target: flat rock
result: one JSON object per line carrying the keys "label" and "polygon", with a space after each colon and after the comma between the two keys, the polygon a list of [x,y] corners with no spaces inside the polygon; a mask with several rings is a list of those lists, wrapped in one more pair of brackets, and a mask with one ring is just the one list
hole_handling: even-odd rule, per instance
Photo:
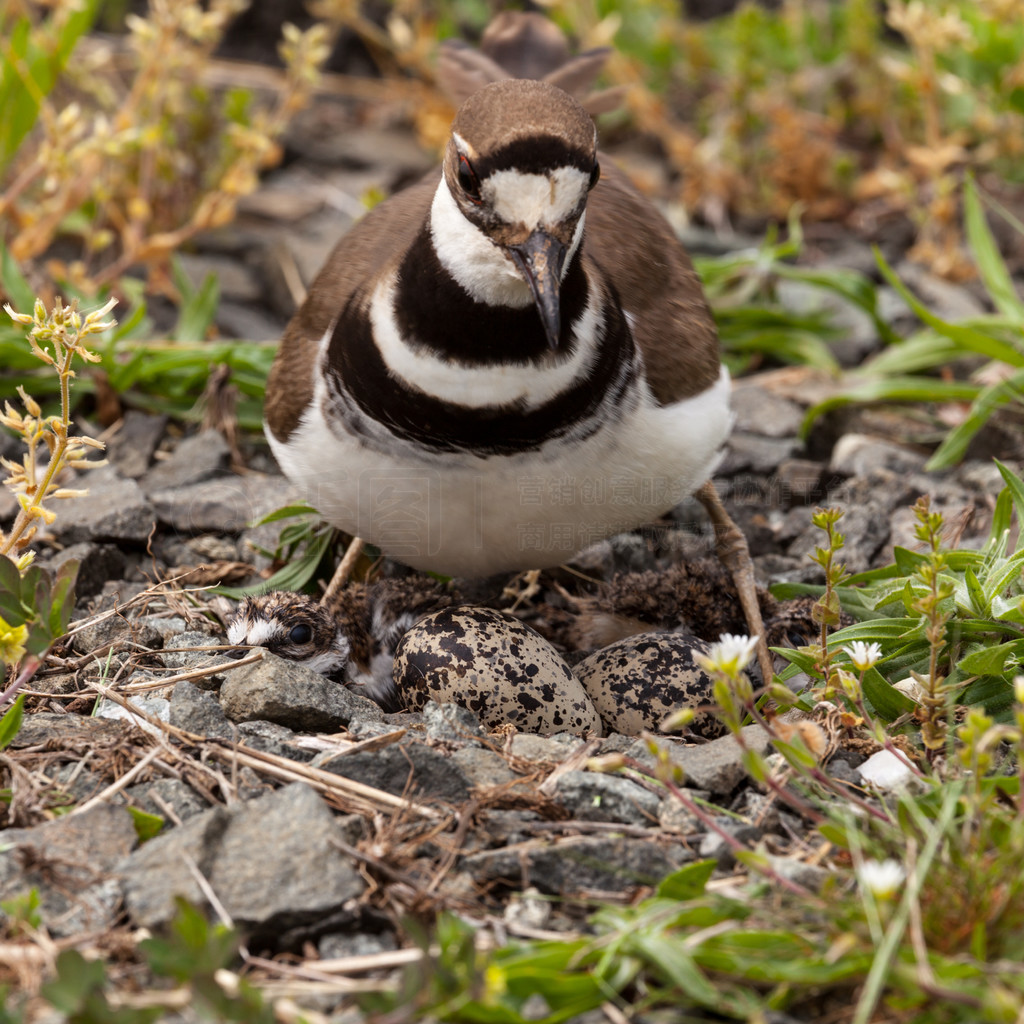
{"label": "flat rock", "polygon": [[0,830],[0,899],[6,900],[26,895],[34,888],[39,894],[42,920],[50,934],[57,939],[85,931],[101,931],[115,923],[120,895],[111,873],[138,843],[133,818],[124,807],[102,804],[77,815],[68,815],[32,828]]}
{"label": "flat rock", "polygon": [[428,740],[463,745],[469,743],[478,744],[480,739],[486,735],[476,715],[468,709],[455,704],[440,704],[429,700],[422,709],[423,722]]}
{"label": "flat rock", "polygon": [[260,661],[241,666],[227,673],[220,691],[221,705],[228,718],[235,722],[266,720],[295,730],[333,732],[348,724],[354,716],[382,718],[382,712],[376,704],[351,692],[345,687],[295,662],[285,660],[267,652]]}
{"label": "flat rock", "polygon": [[647,839],[616,836],[574,836],[552,842],[534,840],[472,855],[463,859],[462,866],[478,884],[501,882],[517,890],[533,886],[545,893],[564,896],[585,895],[590,891],[627,893],[639,888],[656,886],[664,877],[695,856],[679,843],[663,844]]}
{"label": "flat rock", "polygon": [[253,749],[300,762],[312,762],[319,752],[314,748],[303,746],[298,742],[299,738],[295,732],[283,726],[267,721],[256,720],[240,723],[235,727],[238,741]]}
{"label": "flat rock", "polygon": [[433,800],[459,804],[470,797],[470,784],[456,762],[424,744],[412,742],[392,745],[380,751],[356,753],[335,758],[324,766],[326,770],[398,796],[405,794],[418,801]]}
{"label": "flat rock", "polygon": [[[746,775],[742,760],[742,749],[731,734],[704,744],[686,745],[675,743],[663,743],[670,760],[683,769],[685,784],[689,787],[705,790],[715,797],[729,794]],[[764,755],[770,748],[769,736],[758,726],[753,725],[743,728],[744,740],[748,747]],[[630,755],[645,763],[653,765],[653,758],[647,749],[646,741],[637,741]]]}
{"label": "flat rock", "polygon": [[159,816],[172,825],[188,819],[208,809],[207,803],[183,780],[171,778],[162,778],[151,782],[140,783],[128,788],[123,792],[130,805],[150,814]]}
{"label": "flat rock", "polygon": [[71,646],[74,651],[82,655],[95,654],[102,657],[113,645],[126,652],[136,652],[142,650],[149,650],[160,646],[160,636],[153,628],[141,622],[113,615],[86,626],[75,633],[71,640]]}
{"label": "flat rock", "polygon": [[88,489],[88,495],[68,499],[60,503],[58,516],[52,527],[55,536],[64,544],[95,540],[121,541],[144,544],[152,531],[156,517],[156,512],[136,482],[122,476],[110,465],[83,474],[76,485]]}
{"label": "flat rock", "polygon": [[52,750],[64,750],[80,753],[116,746],[126,741],[132,728],[127,722],[106,720],[89,716],[48,712],[37,712],[25,716],[21,728],[10,743],[13,748],[39,747]]}
{"label": "flat rock", "polygon": [[881,467],[900,474],[909,474],[922,470],[927,456],[916,450],[881,438],[859,433],[848,433],[839,438],[832,451],[829,469],[834,473],[845,476],[865,476]]}
{"label": "flat rock", "polygon": [[229,721],[222,706],[213,694],[194,685],[191,681],[183,680],[175,684],[171,696],[169,710],[169,721],[171,725],[201,736],[222,738],[232,740],[237,737],[237,726]]}
{"label": "flat rock", "polygon": [[55,573],[67,562],[74,561],[78,563],[78,571],[75,584],[75,599],[81,602],[100,594],[106,581],[124,578],[127,562],[125,555],[117,545],[108,543],[80,542],[66,547],[41,564]]}
{"label": "flat rock", "polygon": [[131,409],[124,411],[122,428],[108,441],[107,456],[124,478],[138,479],[147,471],[155,451],[166,432],[168,417],[161,415],[155,415]]}
{"label": "flat rock", "polygon": [[253,522],[270,512],[289,503],[295,494],[293,486],[281,476],[258,477],[252,476],[210,480],[182,487],[151,492],[153,507],[161,520],[174,529],[194,533],[210,531],[241,532]]}
{"label": "flat rock", "polygon": [[488,787],[505,785],[519,777],[509,766],[506,760],[496,752],[476,746],[467,746],[451,754],[451,759],[472,787]]}
{"label": "flat rock", "polygon": [[803,419],[803,412],[797,403],[758,386],[755,377],[745,381],[737,381],[733,388],[731,405],[735,418],[734,429],[742,432],[773,438],[792,438],[797,435]]}
{"label": "flat rock", "polygon": [[627,778],[585,771],[569,771],[558,777],[555,783],[555,798],[577,819],[582,820],[624,823],[642,826],[652,826],[658,822],[660,797]]}
{"label": "flat rock", "polygon": [[126,698],[127,703],[143,714],[135,714],[132,710],[105,698],[99,702],[94,713],[95,717],[113,720],[124,720],[153,735],[159,737],[164,735],[161,729],[147,720],[150,718],[168,722],[170,717],[170,703],[165,697],[148,696],[136,694]]}
{"label": "flat rock", "polygon": [[182,439],[168,458],[156,463],[139,482],[143,490],[148,494],[165,490],[185,487],[207,480],[228,470],[230,462],[230,449],[222,434],[213,430],[207,430]]}
{"label": "flat rock", "polygon": [[718,475],[726,477],[742,472],[765,474],[772,473],[782,461],[791,457],[799,450],[800,444],[793,438],[778,438],[740,431],[734,431],[730,437],[725,456],[717,471]]}
{"label": "flat rock", "polygon": [[152,839],[123,862],[121,870],[125,901],[130,918],[138,926],[153,928],[164,926],[175,916],[175,897],[179,895],[202,907],[207,899],[186,863],[189,856],[238,927],[260,935],[274,935],[289,928],[326,918],[363,892],[365,884],[350,860],[334,845],[345,833],[321,798],[305,784],[296,783],[229,809],[217,807],[191,818],[181,826]]}

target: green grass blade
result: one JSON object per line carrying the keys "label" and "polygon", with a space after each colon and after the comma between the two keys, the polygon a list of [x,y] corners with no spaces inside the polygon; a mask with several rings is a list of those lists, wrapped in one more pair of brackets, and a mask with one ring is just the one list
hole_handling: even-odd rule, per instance
{"label": "green grass blade", "polygon": [[948,381],[929,378],[900,377],[867,381],[856,385],[813,406],[807,411],[800,429],[800,439],[806,440],[816,420],[826,412],[852,404],[883,402],[906,402],[973,401],[982,390],[982,386],[968,382]]}
{"label": "green grass blade", "polygon": [[921,320],[940,334],[956,342],[965,353],[972,352],[1014,366],[1024,366],[1024,350],[1008,343],[1003,342],[987,333],[973,328],[947,322],[931,312],[907,287],[885,260],[880,251],[876,246],[875,255],[881,273]]}
{"label": "green grass blade", "polygon": [[1016,325],[1024,325],[1024,305],[1018,295],[1010,274],[986,221],[985,214],[973,176],[968,175],[964,189],[964,213],[967,238],[980,274],[994,306],[1008,319]]}
{"label": "green grass blade", "polygon": [[948,433],[940,446],[926,464],[926,471],[936,471],[952,467],[963,458],[972,439],[989,420],[996,409],[1014,400],[1024,399],[1024,369],[1020,369],[1007,379],[988,386],[978,394],[964,420]]}

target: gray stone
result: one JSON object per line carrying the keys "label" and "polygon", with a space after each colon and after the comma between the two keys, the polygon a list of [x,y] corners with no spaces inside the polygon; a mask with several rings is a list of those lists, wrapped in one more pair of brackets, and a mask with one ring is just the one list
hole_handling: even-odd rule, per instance
{"label": "gray stone", "polygon": [[145,812],[164,818],[168,825],[176,824],[175,817],[180,823],[208,809],[206,802],[183,780],[171,778],[162,778],[151,782],[141,783],[128,788],[123,792],[131,805]]}
{"label": "gray stone", "polygon": [[465,858],[462,867],[480,884],[500,882],[519,891],[531,885],[543,892],[562,896],[585,895],[589,891],[627,893],[637,888],[655,886],[668,874],[693,858],[693,853],[677,843],[661,844],[656,841],[618,836],[575,836],[552,842],[534,840],[501,849],[482,852]]}
{"label": "gray stone", "polygon": [[[670,793],[662,801],[659,808],[659,826],[667,832],[690,836],[697,834],[704,834],[705,826],[695,814],[680,800]],[[686,789],[685,794],[695,801],[700,800],[706,801],[710,794],[705,792]]]}
{"label": "gray stone", "polygon": [[237,546],[232,538],[214,534],[202,534],[194,537],[172,536],[162,545],[161,555],[168,564],[174,566],[193,566],[200,562],[233,561],[239,556]]}
{"label": "gray stone", "polygon": [[[717,831],[708,830],[701,841],[698,853],[701,858],[715,858],[720,869],[727,870],[735,864],[734,848],[731,842]],[[755,826],[739,822],[731,818],[719,818],[714,821],[719,829],[742,847],[751,850],[763,834],[763,830]]]}
{"label": "gray stone", "polygon": [[469,743],[478,744],[480,738],[486,735],[476,715],[468,709],[454,704],[440,704],[428,700],[422,710],[423,720],[428,740],[435,742],[455,743],[462,745]]}
{"label": "gray stone", "polygon": [[198,735],[209,737],[218,737],[230,740],[236,739],[237,727],[229,722],[221,705],[212,694],[199,688],[186,679],[175,684],[171,696],[169,714],[169,720],[172,725]]}
{"label": "gray stone", "polygon": [[542,819],[536,812],[521,810],[491,810],[483,811],[479,819],[481,826],[475,836],[478,842],[486,842],[487,847],[505,847],[525,842],[536,834],[535,827]]}
{"label": "gray stone", "polygon": [[[167,650],[161,651],[160,657],[164,667],[182,671],[222,664],[230,665],[233,660],[224,655],[206,648],[221,645],[221,640],[199,630],[188,630],[171,634],[165,641]],[[200,681],[201,688],[209,688]]]}
{"label": "gray stone", "polygon": [[211,275],[216,279],[219,289],[219,294],[222,299],[239,299],[249,302],[258,301],[261,297],[261,287],[255,275],[241,261],[214,254],[178,252],[176,258],[181,268],[191,284],[197,290],[203,286],[207,277]]}
{"label": "gray stone", "polygon": [[865,476],[878,469],[887,469],[901,475],[917,472],[925,465],[926,457],[920,452],[902,445],[880,438],[858,433],[848,433],[839,438],[833,449],[829,467],[832,472],[844,476]]}
{"label": "gray stone", "polygon": [[821,313],[825,316],[829,327],[836,331],[838,336],[828,341],[833,355],[842,366],[858,366],[880,343],[877,327],[871,317],[863,310],[835,294],[810,283],[797,280],[781,279],[775,284],[778,300],[789,309],[801,314]]}
{"label": "gray stone", "polygon": [[[742,761],[742,750],[731,733],[707,743],[694,745],[666,742],[662,744],[671,762],[683,769],[685,785],[704,790],[715,796],[725,795],[734,790],[746,774]],[[764,755],[771,745],[768,736],[758,725],[746,726],[742,731],[746,746]],[[645,741],[637,741],[631,755],[643,763],[654,766],[654,759],[648,750]]]}
{"label": "gray stone", "polygon": [[76,561],[78,566],[74,592],[76,600],[83,601],[99,594],[108,580],[123,578],[127,562],[124,554],[116,545],[90,542],[81,542],[68,546],[42,563],[46,568],[55,573],[67,562]]}
{"label": "gray stone", "polygon": [[136,714],[131,710],[111,700],[104,698],[100,700],[94,712],[94,717],[115,720],[124,720],[153,735],[161,737],[164,735],[161,729],[146,719],[150,718],[168,722],[170,717],[170,703],[166,698],[136,694],[126,697],[126,702],[143,714]]}
{"label": "gray stone", "polygon": [[25,717],[19,730],[11,742],[11,747],[17,749],[40,746],[72,753],[84,753],[123,745],[132,729],[126,722],[106,720],[90,716],[45,712],[37,712]]}
{"label": "gray stone", "polygon": [[272,722],[255,720],[240,723],[235,727],[238,741],[253,749],[302,762],[312,762],[318,752],[313,749],[303,747],[296,742],[298,738],[292,730]]}
{"label": "gray stone", "polygon": [[237,926],[260,935],[274,935],[286,929],[325,918],[362,893],[365,885],[356,869],[334,843],[344,835],[327,806],[313,790],[298,782],[230,809],[216,807],[149,841],[121,865],[126,907],[135,925],[152,928],[164,926],[175,914],[175,897],[180,895],[198,905],[206,905],[206,899],[186,861],[190,857]]}
{"label": "gray stone", "polygon": [[398,941],[392,932],[369,933],[358,932],[345,934],[332,933],[323,936],[318,943],[318,952],[321,959],[333,959],[367,955],[392,951],[398,948]]}
{"label": "gray stone", "polygon": [[781,461],[769,485],[773,491],[768,495],[771,503],[786,507],[796,504],[820,503],[824,497],[822,486],[822,465],[816,461],[798,458],[792,458]]}
{"label": "gray stone", "polygon": [[932,313],[947,321],[956,322],[981,316],[987,312],[983,305],[965,288],[933,274],[920,264],[904,259],[893,268],[903,283],[922,300]]}
{"label": "gray stone", "polygon": [[773,438],[792,438],[798,433],[803,417],[803,412],[797,404],[757,385],[755,377],[749,383],[737,382],[733,388],[731,406],[735,416],[734,429],[742,432]]}
{"label": "gray stone", "polygon": [[226,472],[230,463],[230,450],[223,436],[215,430],[206,430],[181,440],[168,458],[157,462],[140,481],[140,485],[147,494],[194,485]]}
{"label": "gray stone", "polygon": [[550,762],[555,764],[562,763],[581,743],[579,737],[568,737],[563,734],[555,736],[543,737],[528,733],[519,733],[513,736],[510,751],[512,755],[534,763]]}
{"label": "gray stone", "polygon": [[101,804],[78,815],[68,815],[32,828],[0,830],[0,899],[6,900],[27,895],[34,887],[40,895],[40,913],[48,931],[56,939],[86,931],[103,931],[115,922],[120,893],[110,877],[114,868],[136,845],[137,837],[131,814],[123,807]]}
{"label": "gray stone", "polygon": [[769,863],[772,869],[781,877],[802,886],[812,892],[818,893],[830,877],[830,872],[821,867],[803,862],[793,857],[769,856]]}
{"label": "gray stone", "polygon": [[582,820],[610,822],[649,826],[657,824],[660,798],[630,779],[586,771],[569,771],[558,777],[555,783],[555,798],[576,818]]}
{"label": "gray stone", "polygon": [[64,544],[93,540],[121,541],[144,544],[152,531],[156,517],[155,510],[134,480],[120,476],[112,466],[105,466],[82,475],[75,485],[89,489],[87,495],[62,501],[57,519],[52,528],[55,536]]}
{"label": "gray stone", "polygon": [[717,472],[719,476],[727,477],[742,472],[765,474],[771,473],[786,459],[794,455],[801,445],[793,438],[773,438],[735,430],[730,437],[724,459]]}
{"label": "gray stone", "polygon": [[137,479],[145,473],[158,445],[165,434],[168,420],[167,416],[151,414],[131,409],[124,411],[122,428],[109,440],[106,455],[123,477]]}
{"label": "gray stone", "polygon": [[67,804],[71,806],[85,802],[103,790],[107,785],[107,781],[95,773],[85,768],[85,761],[75,760],[61,765],[51,777],[53,784],[67,795]]}
{"label": "gray stone", "polygon": [[114,615],[85,627],[75,633],[71,640],[72,649],[82,655],[94,654],[98,657],[103,657],[111,647],[117,646],[119,652],[136,652],[140,650],[149,650],[160,645],[161,639],[159,635],[154,629],[136,620],[130,620]]}
{"label": "gray stone", "polygon": [[347,724],[356,715],[381,718],[383,713],[372,701],[354,694],[343,686],[295,662],[288,661],[266,652],[260,661],[241,666],[228,673],[220,691],[221,704],[228,718],[236,722],[259,719],[273,722],[300,731],[336,731]]}
{"label": "gray stone", "polygon": [[[887,502],[890,496],[883,492],[878,495],[880,501],[867,504],[843,503],[845,514],[838,524],[838,529],[845,539],[845,544],[838,554],[838,560],[846,564],[850,572],[866,570],[874,563],[876,557],[882,552],[890,537],[890,509],[879,502]],[[799,559],[806,557],[822,544],[824,536],[822,531],[810,525],[788,545],[788,553]]]}
{"label": "gray stone", "polygon": [[[260,303],[253,303],[225,300],[219,303],[216,315],[216,325],[222,335],[251,341],[278,341],[288,323],[284,317],[272,314]],[[266,297],[261,294],[261,300]]]}
{"label": "gray stone", "polygon": [[335,758],[325,766],[325,770],[396,795],[408,794],[411,798],[420,801],[438,800],[450,803],[462,803],[470,797],[469,783],[462,771],[452,759],[421,743],[412,742],[392,745],[380,751],[356,753]]}
{"label": "gray stone", "polygon": [[454,752],[450,757],[473,788],[505,785],[519,777],[509,766],[506,760],[496,752],[476,746],[467,746]]}
{"label": "gray stone", "polygon": [[171,527],[186,533],[197,533],[211,531],[240,532],[256,520],[293,500],[295,494],[293,486],[281,477],[232,477],[227,479],[209,480],[184,487],[151,492],[151,500],[160,519]]}
{"label": "gray stone", "polygon": [[[164,645],[175,636],[184,632],[187,628],[187,622],[183,617],[169,614],[164,615],[158,614],[151,615],[140,615],[135,619],[139,624],[152,629],[161,639],[161,644]],[[163,656],[161,651],[161,661]]]}

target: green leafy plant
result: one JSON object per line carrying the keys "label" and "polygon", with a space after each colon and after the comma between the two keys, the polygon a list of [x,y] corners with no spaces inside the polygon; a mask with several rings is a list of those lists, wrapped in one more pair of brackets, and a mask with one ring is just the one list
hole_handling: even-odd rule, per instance
{"label": "green leafy plant", "polygon": [[[808,409],[801,431],[805,438],[821,414],[848,404],[870,402],[971,402],[970,408],[957,426],[950,430],[927,464],[929,470],[947,469],[963,458],[972,439],[998,409],[1013,404],[1020,413],[1024,400],[1024,302],[1017,292],[986,220],[982,200],[973,182],[969,179],[964,192],[965,228],[981,279],[997,312],[959,323],[947,322],[933,313],[901,281],[880,255],[876,254],[882,274],[926,326],[905,339],[897,340],[849,375],[850,387]],[[962,359],[986,361],[970,380],[946,380],[930,374]],[[1023,234],[1024,227],[994,202],[994,210]]]}

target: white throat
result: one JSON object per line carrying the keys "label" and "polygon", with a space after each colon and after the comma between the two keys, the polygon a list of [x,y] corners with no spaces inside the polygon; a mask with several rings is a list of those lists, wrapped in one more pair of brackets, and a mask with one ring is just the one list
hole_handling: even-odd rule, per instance
{"label": "white throat", "polygon": [[[497,245],[464,216],[452,197],[446,182],[442,176],[431,206],[430,227],[435,250],[441,263],[459,285],[476,301],[487,304],[523,308],[530,306],[533,301],[529,287],[509,259]],[[585,215],[580,217],[564,266],[563,276],[582,239]]]}

